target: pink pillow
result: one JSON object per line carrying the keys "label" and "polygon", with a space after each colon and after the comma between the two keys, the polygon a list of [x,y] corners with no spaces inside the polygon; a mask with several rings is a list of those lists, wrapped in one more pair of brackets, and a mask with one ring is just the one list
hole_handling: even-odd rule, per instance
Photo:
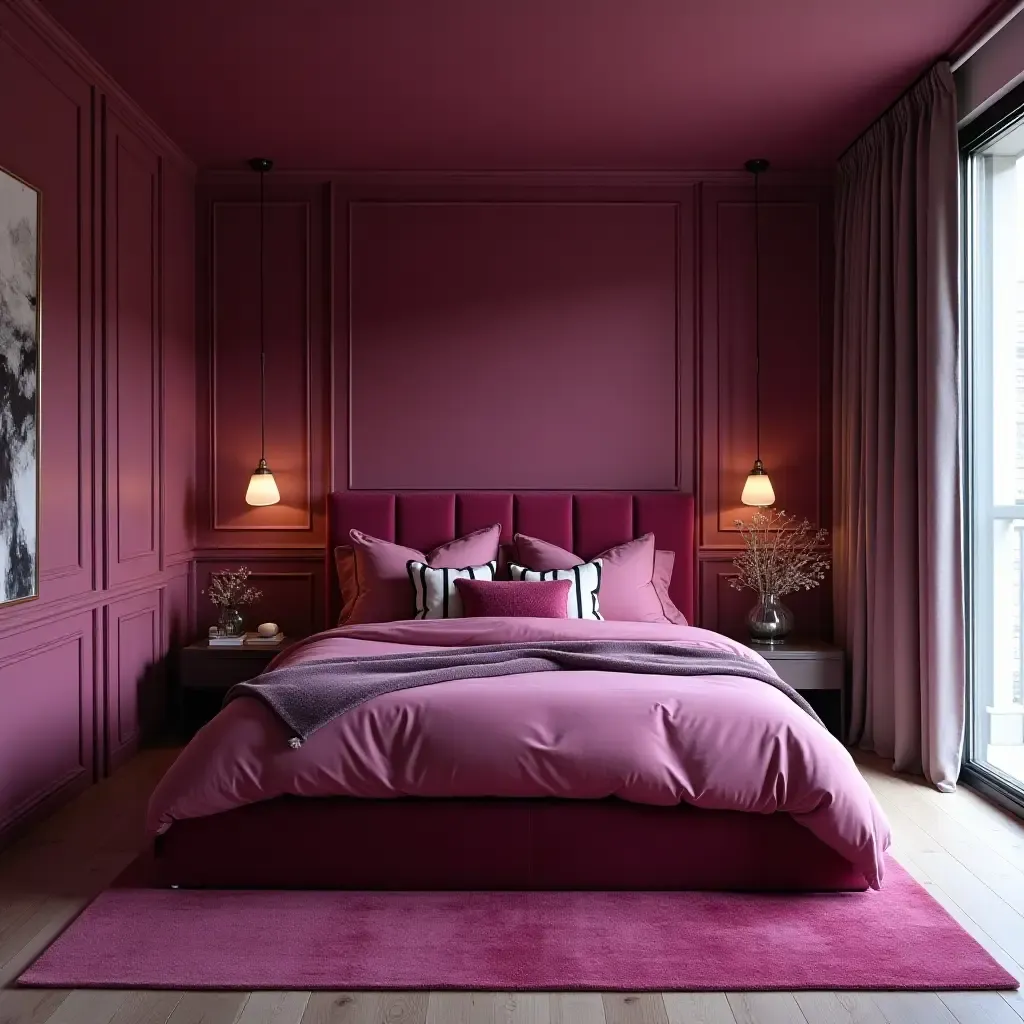
{"label": "pink pillow", "polygon": [[[668,597],[668,588],[675,557],[673,552],[656,552],[655,536],[650,533],[616,546],[596,556],[603,562],[600,598],[601,613],[606,620],[664,622],[686,625],[685,618]],[[545,541],[522,534],[515,534],[515,541],[519,563],[535,571],[570,568],[585,561],[572,552]]]}
{"label": "pink pillow", "polygon": [[454,582],[462,600],[464,615],[470,617],[492,616],[505,617],[567,618],[567,609],[570,580],[537,582],[515,581],[477,581],[457,578]]}
{"label": "pink pillow", "polygon": [[427,555],[420,551],[383,540],[355,530],[350,531],[351,547],[340,546],[334,550],[342,597],[342,610],[338,625],[350,625],[410,619],[415,609],[406,564],[411,560],[423,562],[434,568],[460,568],[467,565],[481,565],[496,559],[501,527],[496,524],[439,546]]}
{"label": "pink pillow", "polygon": [[684,626],[688,624],[685,616],[672,601],[669,591],[673,573],[676,553],[672,551],[658,549],[655,553],[655,564],[653,582],[655,590],[661,602],[664,614],[670,623]]}

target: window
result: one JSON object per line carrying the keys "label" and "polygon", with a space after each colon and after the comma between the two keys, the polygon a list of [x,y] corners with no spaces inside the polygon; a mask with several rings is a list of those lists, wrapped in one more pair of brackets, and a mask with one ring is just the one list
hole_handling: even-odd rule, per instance
{"label": "window", "polygon": [[971,137],[963,142],[965,406],[966,496],[966,557],[968,593],[969,708],[966,753],[967,769],[1007,796],[1024,798],[1024,524],[1024,117],[1020,108],[1024,98],[1014,93],[979,126],[970,126]]}

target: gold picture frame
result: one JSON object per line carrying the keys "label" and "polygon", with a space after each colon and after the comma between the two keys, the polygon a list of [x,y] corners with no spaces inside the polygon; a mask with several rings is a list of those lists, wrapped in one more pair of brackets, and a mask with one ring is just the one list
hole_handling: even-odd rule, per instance
{"label": "gold picture frame", "polygon": [[0,408],[0,607],[35,600],[39,595],[41,318],[41,238],[42,197],[40,190],[12,172],[0,167]]}

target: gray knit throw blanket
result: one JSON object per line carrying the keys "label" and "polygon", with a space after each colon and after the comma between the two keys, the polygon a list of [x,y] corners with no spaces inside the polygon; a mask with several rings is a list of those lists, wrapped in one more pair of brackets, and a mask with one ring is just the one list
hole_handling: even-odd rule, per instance
{"label": "gray knit throw blanket", "polygon": [[563,641],[555,642],[498,644],[366,657],[336,657],[273,669],[251,681],[237,684],[226,693],[224,704],[243,696],[260,700],[285,723],[292,735],[289,742],[296,749],[318,729],[339,716],[376,697],[401,690],[451,681],[551,671],[598,671],[677,676],[734,676],[758,680],[781,691],[819,724],[820,720],[806,700],[771,670],[746,657],[713,649],[643,641]]}

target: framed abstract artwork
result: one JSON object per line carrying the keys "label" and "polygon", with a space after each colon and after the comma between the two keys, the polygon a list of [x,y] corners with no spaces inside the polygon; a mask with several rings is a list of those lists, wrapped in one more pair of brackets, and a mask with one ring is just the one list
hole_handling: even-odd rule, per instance
{"label": "framed abstract artwork", "polygon": [[38,596],[40,315],[39,291],[40,275],[40,191],[0,167],[0,605],[33,599]]}

